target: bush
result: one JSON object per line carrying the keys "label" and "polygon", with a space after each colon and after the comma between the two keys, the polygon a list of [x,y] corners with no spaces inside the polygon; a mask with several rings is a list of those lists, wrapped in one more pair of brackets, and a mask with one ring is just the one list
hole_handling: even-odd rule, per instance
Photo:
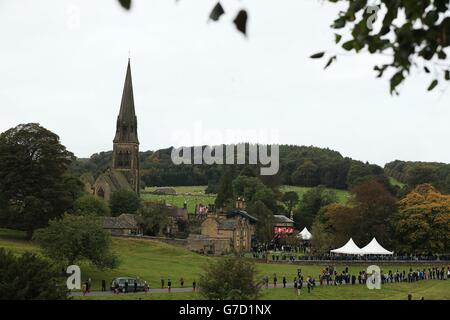
{"label": "bush", "polygon": [[19,257],[0,247],[0,300],[62,300],[67,298],[67,292],[64,279],[59,275],[56,267],[46,260],[40,258],[34,254],[28,252]]}
{"label": "bush", "polygon": [[45,255],[61,263],[66,263],[70,265],[85,259],[90,261],[99,268],[112,268],[117,264],[117,260],[111,251],[111,237],[108,231],[104,230],[98,218],[90,216],[76,216],[66,214],[62,220],[52,220],[47,228],[36,231],[35,240],[42,246]]}
{"label": "bush", "polygon": [[199,281],[200,291],[201,295],[207,299],[212,300],[257,300],[260,296],[261,285],[256,280],[256,269],[254,263],[240,258],[224,258],[212,263],[205,268],[204,272]]}
{"label": "bush", "polygon": [[127,190],[118,190],[120,191],[113,192],[111,196],[109,205],[110,205],[111,212],[113,216],[117,216],[124,213],[133,214],[139,209],[140,205],[140,198],[135,192]]}
{"label": "bush", "polygon": [[91,214],[97,216],[110,216],[110,209],[107,204],[104,200],[92,195],[84,195],[76,200],[74,204],[74,213],[81,215]]}

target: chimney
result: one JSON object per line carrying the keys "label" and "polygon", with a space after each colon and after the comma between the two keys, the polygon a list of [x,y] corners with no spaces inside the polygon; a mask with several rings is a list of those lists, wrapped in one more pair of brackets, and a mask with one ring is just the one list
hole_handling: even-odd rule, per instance
{"label": "chimney", "polygon": [[236,209],[241,210],[245,210],[245,199],[240,197],[238,197],[236,201],[236,206],[235,204]]}

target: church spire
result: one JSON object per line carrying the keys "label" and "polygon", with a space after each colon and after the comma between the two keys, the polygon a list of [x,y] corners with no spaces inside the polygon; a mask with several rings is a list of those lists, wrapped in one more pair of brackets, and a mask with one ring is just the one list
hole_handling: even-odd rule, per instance
{"label": "church spire", "polygon": [[130,59],[129,57],[125,81],[123,91],[119,115],[118,114],[116,129],[116,133],[113,143],[135,143],[139,144],[137,132],[137,118],[135,112],[132,81],[130,63]]}

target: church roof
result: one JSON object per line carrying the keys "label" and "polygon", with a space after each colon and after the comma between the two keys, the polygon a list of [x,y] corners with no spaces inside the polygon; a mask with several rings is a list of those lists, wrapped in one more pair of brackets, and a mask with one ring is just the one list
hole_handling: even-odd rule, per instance
{"label": "church roof", "polygon": [[113,192],[119,190],[129,190],[133,191],[133,190],[126,178],[123,174],[119,171],[108,169],[106,172],[101,175],[101,179],[102,177],[108,184],[111,188],[112,193]]}
{"label": "church roof", "polygon": [[137,133],[137,118],[135,112],[134,100],[133,91],[130,61],[129,59],[128,63],[125,81],[123,91],[119,114],[117,119],[117,123],[116,134],[114,140],[115,143],[139,143]]}

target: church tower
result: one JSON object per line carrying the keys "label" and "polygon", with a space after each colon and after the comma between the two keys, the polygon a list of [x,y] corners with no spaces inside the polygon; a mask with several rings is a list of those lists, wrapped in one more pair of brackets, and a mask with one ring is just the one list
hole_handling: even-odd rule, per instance
{"label": "church tower", "polygon": [[119,114],[117,118],[116,129],[116,133],[113,142],[113,149],[112,170],[120,172],[124,175],[133,190],[139,194],[140,188],[140,176],[139,153],[139,143],[137,131],[137,118],[135,112],[132,81],[131,73],[130,60],[128,60],[128,64],[126,74]]}

